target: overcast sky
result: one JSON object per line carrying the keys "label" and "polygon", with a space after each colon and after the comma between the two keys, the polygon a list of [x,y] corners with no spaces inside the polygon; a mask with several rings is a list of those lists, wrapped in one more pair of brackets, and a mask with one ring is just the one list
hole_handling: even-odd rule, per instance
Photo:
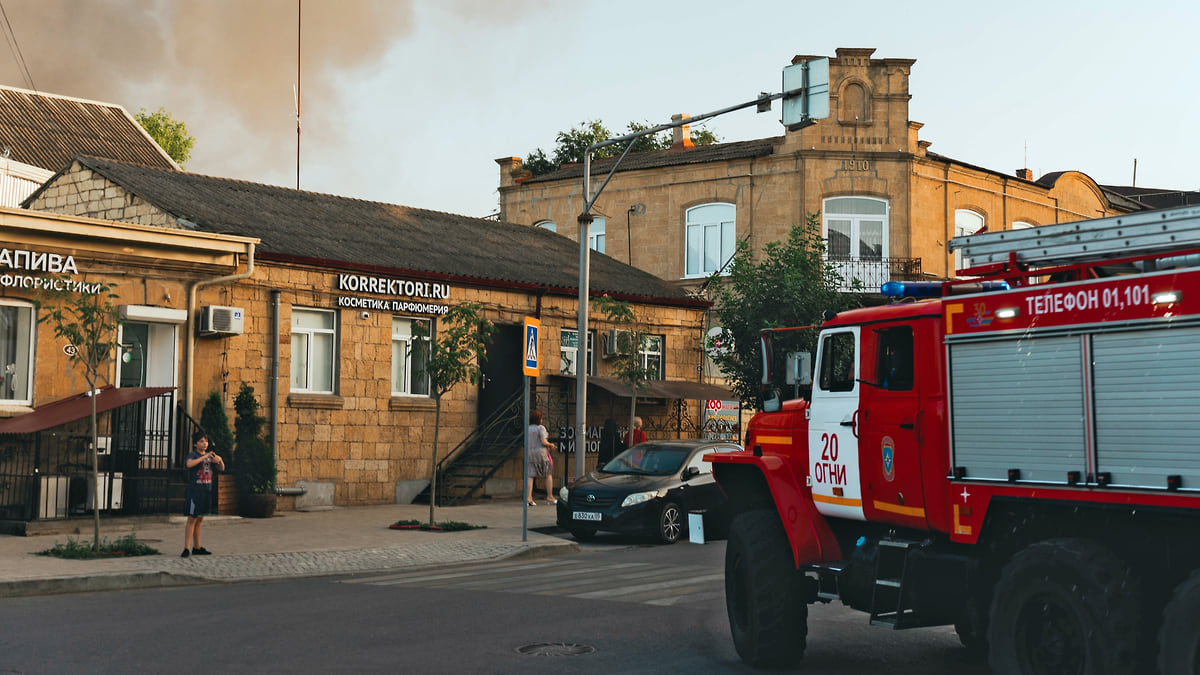
{"label": "overcast sky", "polygon": [[[1137,186],[1200,190],[1199,87],[1200,3],[1147,0],[1140,2],[860,2],[586,0],[303,0],[299,51],[301,82],[300,188],[474,216],[496,212],[499,157],[522,156],[539,147],[551,152],[557,132],[597,118],[616,132],[632,120],[664,124],[673,113],[700,114],[754,99],[760,91],[779,92],[782,68],[797,54],[833,56],[838,47],[875,48],[874,58],[912,59],[910,119],[925,124],[920,133],[935,153],[1004,173],[1028,166],[1036,176],[1059,170],[1080,170],[1102,184],[1131,184],[1137,159]],[[294,187],[297,173],[295,100],[298,0],[0,0],[9,28],[8,53],[0,52],[0,84],[121,104],[133,113],[165,107],[198,139],[188,171]],[[732,112],[706,124],[723,142],[782,135],[778,103],[770,113]]]}

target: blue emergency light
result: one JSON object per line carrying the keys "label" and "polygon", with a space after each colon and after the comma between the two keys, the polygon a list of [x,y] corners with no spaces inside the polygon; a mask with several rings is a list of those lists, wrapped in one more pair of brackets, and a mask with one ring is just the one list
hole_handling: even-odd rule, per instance
{"label": "blue emergency light", "polygon": [[1010,283],[1003,281],[968,282],[959,284],[952,284],[947,287],[946,282],[928,281],[888,281],[881,286],[881,292],[885,297],[902,298],[906,297],[922,299],[929,298],[937,298],[946,295],[969,293],[1002,291],[1011,289]]}

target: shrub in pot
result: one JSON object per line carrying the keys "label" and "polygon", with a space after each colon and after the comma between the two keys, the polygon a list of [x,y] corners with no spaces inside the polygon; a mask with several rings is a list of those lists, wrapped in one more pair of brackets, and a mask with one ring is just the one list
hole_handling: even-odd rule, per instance
{"label": "shrub in pot", "polygon": [[274,513],[276,500],[276,463],[270,444],[262,437],[262,430],[267,420],[258,413],[259,404],[250,385],[243,383],[235,402],[235,424],[236,460],[235,467],[242,515],[252,517],[268,517]]}

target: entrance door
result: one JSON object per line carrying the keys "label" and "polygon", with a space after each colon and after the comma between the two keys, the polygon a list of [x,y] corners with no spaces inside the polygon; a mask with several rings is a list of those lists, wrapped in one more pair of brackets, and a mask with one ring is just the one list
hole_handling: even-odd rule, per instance
{"label": "entrance door", "polygon": [[[120,336],[120,355],[118,359],[118,387],[140,387],[177,386],[177,325],[162,323],[128,322],[121,325]],[[118,451],[134,452],[140,457],[134,461],[118,461],[117,463],[128,470],[135,466],[162,468],[168,467],[170,450],[169,421],[174,399],[166,400],[157,398],[148,400],[142,404],[140,428],[118,435]],[[129,438],[140,438],[141,442],[127,443]],[[119,447],[123,443],[132,447]]]}
{"label": "entrance door", "polygon": [[809,476],[812,486],[812,496],[818,511],[826,515],[864,520],[858,456],[859,391],[859,326],[824,331],[820,337],[817,356],[817,371],[813,389],[808,441],[809,457]]}
{"label": "entrance door", "polygon": [[487,350],[487,357],[481,368],[481,384],[479,400],[478,419],[481,423],[503,408],[513,397],[522,391],[523,383],[521,379],[523,375],[523,329],[521,325],[505,325],[497,324],[492,335],[492,341]]}

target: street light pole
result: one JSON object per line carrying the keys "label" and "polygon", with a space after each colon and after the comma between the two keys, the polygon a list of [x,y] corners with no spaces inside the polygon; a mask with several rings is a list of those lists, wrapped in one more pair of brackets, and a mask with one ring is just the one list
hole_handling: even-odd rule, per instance
{"label": "street light pole", "polygon": [[632,146],[631,141],[614,163],[595,195],[591,195],[591,157],[595,150],[688,124],[692,124],[730,112],[757,105],[759,112],[769,111],[772,100],[800,94],[802,89],[772,94],[763,93],[756,99],[708,113],[657,126],[620,137],[591,144],[584,150],[583,173],[583,209],[578,217],[580,257],[578,308],[578,345],[576,372],[575,478],[580,478],[585,474],[587,386],[587,337],[590,261],[589,229],[593,219],[591,212],[592,206],[615,173],[617,168]]}

